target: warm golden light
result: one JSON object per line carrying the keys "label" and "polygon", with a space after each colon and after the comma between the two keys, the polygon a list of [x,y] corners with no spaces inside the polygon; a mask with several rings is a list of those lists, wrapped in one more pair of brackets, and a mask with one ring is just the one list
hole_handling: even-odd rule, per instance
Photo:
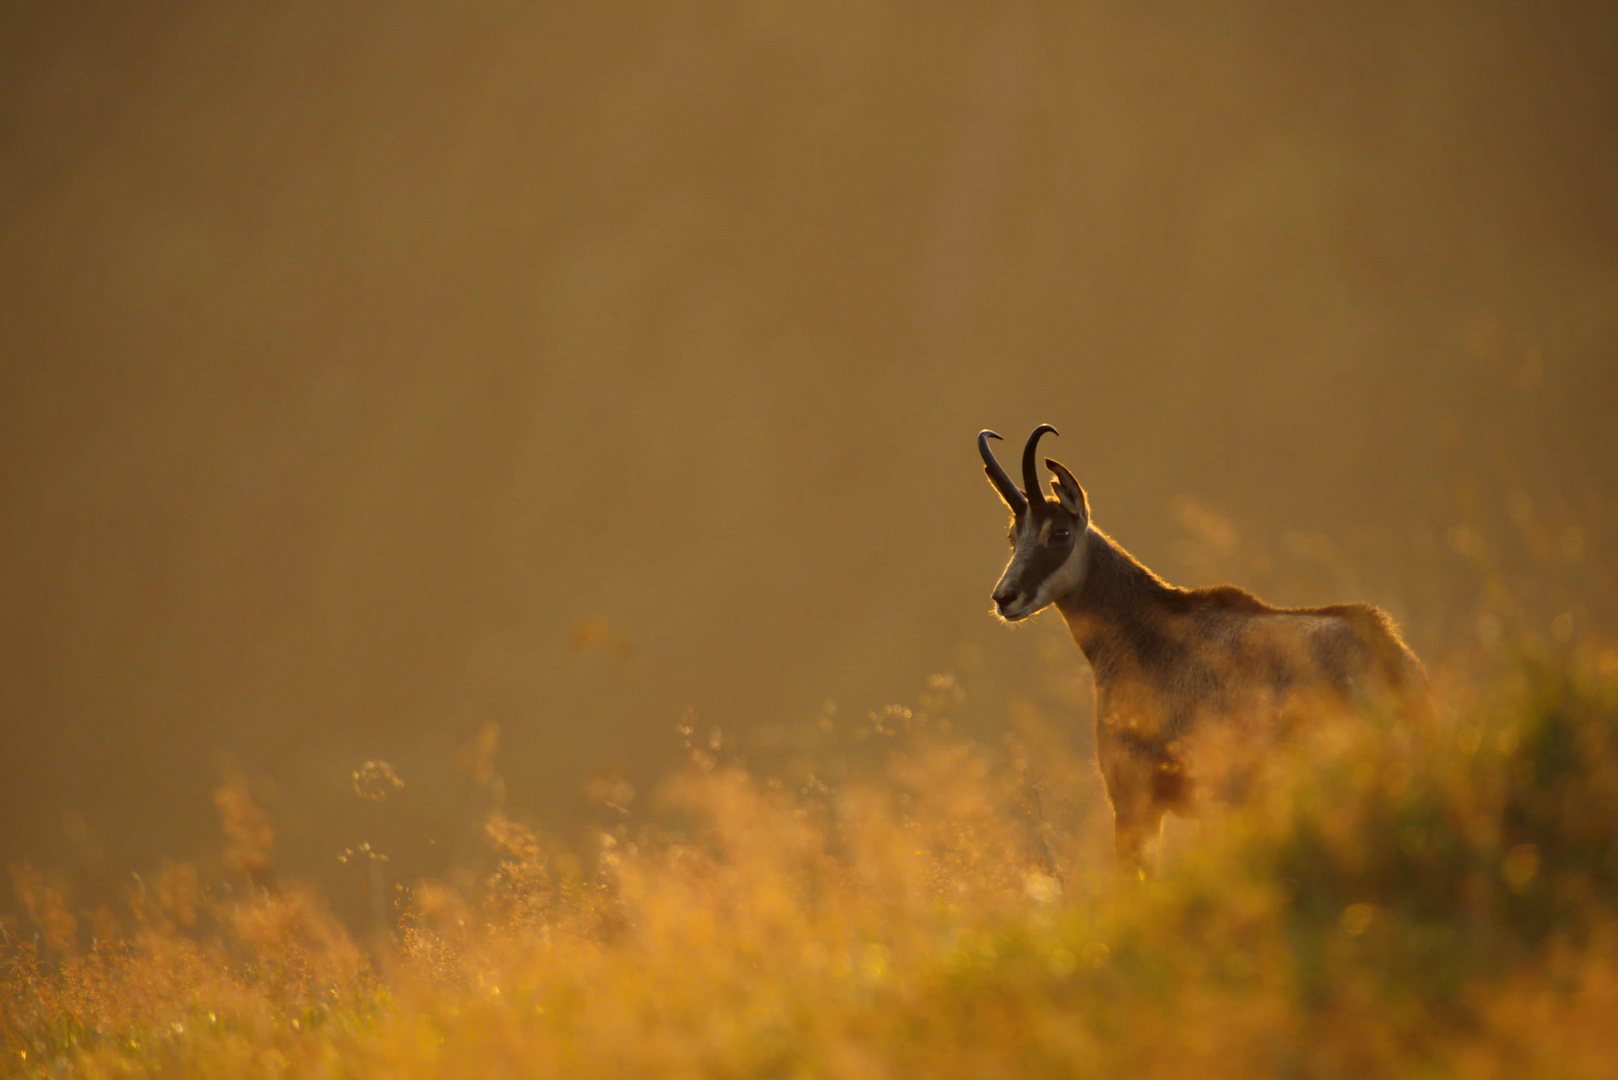
{"label": "warm golden light", "polygon": [[[1162,1046],[1251,1075],[1447,1070],[1528,1075],[1607,1072],[1580,1034],[1614,1005],[1612,842],[1574,811],[1611,808],[1605,729],[1618,662],[1618,45],[1601,4],[1387,8],[1245,0],[1233,5],[433,5],[15,5],[0,16],[0,856],[0,1071],[252,1074],[278,1053],[293,1071],[373,1074],[979,1076],[1168,1073]],[[1431,671],[1442,714],[1431,744],[1338,731],[1284,751],[1272,812],[1170,827],[1163,881],[1122,881],[1095,762],[1089,669],[1054,612],[1011,629],[990,613],[1007,520],[972,440],[987,426],[1019,441],[1040,423],[1101,528],[1175,585],[1237,584],[1278,605],[1378,604]]]}

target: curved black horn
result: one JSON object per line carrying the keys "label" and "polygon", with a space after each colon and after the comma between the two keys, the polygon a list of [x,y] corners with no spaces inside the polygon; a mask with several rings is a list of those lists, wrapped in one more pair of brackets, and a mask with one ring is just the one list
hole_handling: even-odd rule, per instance
{"label": "curved black horn", "polygon": [[1041,507],[1044,501],[1036,465],[1036,449],[1038,441],[1044,433],[1060,434],[1052,425],[1044,424],[1034,430],[1030,436],[1024,450],[1022,465],[1025,492],[1029,503]]}
{"label": "curved black horn", "polygon": [[989,439],[1001,440],[1001,436],[994,432],[986,429],[979,433],[978,442],[980,451],[985,463],[985,471],[990,481],[1014,513],[1021,514],[1026,510],[1027,501],[994,456],[989,446]]}

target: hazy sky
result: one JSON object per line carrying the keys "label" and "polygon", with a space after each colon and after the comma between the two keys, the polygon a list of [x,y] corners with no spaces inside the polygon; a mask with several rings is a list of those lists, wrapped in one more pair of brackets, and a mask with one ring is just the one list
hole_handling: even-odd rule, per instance
{"label": "hazy sky", "polygon": [[361,827],[347,772],[367,757],[391,760],[404,777],[401,866],[433,872],[458,825],[453,752],[487,721],[500,723],[513,806],[565,825],[592,769],[621,767],[642,781],[672,761],[683,712],[733,731],[914,699],[929,672],[960,674],[974,724],[991,732],[1030,671],[1081,657],[1042,649],[1055,627],[1013,632],[990,619],[987,597],[1004,557],[1004,513],[983,479],[972,439],[986,425],[1017,443],[1036,422],[1062,430],[1047,447],[1087,485],[1096,521],[1173,581],[1228,574],[1284,603],[1369,599],[1391,608],[1426,653],[1462,646],[1490,572],[1523,586],[1522,617],[1609,618],[1618,491],[1618,17],[1605,5],[1304,5],[1256,0],[1239,4],[780,5],[9,5],[0,16],[1,583],[6,645],[0,652],[0,856],[128,866],[208,847],[222,753],[266,792],[293,866],[324,874]]}

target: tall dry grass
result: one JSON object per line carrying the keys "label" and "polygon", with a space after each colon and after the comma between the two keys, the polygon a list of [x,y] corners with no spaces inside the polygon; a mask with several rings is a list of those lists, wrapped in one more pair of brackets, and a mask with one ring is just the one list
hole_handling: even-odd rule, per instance
{"label": "tall dry grass", "polygon": [[[1608,1023],[1618,999],[1618,652],[1589,649],[1523,661],[1475,704],[1418,736],[1370,721],[1319,731],[1287,748],[1255,802],[1187,833],[1158,881],[1127,882],[1102,860],[1097,805],[1049,791],[1078,766],[1024,740],[986,746],[955,732],[941,716],[954,689],[942,681],[929,690],[929,709],[890,711],[859,725],[818,727],[778,766],[750,766],[703,745],[640,812],[616,804],[593,842],[567,845],[511,819],[490,800],[477,873],[395,890],[392,932],[356,940],[307,888],[274,877],[271,828],[240,783],[220,792],[229,856],[217,881],[172,864],[134,882],[121,909],[80,910],[66,878],[23,866],[11,871],[30,921],[5,927],[0,1049],[7,1071],[26,1076],[752,1077],[1611,1076],[1618,1065]],[[498,784],[486,735],[470,770],[477,784]],[[355,785],[385,795],[375,762]]]}

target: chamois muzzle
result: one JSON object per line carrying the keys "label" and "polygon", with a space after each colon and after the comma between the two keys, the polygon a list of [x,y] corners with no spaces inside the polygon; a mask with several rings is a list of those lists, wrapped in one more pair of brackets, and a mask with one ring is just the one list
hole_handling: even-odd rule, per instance
{"label": "chamois muzzle", "polygon": [[979,449],[985,463],[985,471],[990,481],[1015,514],[1023,514],[1027,508],[1027,501],[994,456],[987,441],[992,438],[998,440],[1002,438],[996,433],[987,429],[980,432],[978,439]]}
{"label": "chamois muzzle", "polygon": [[1043,508],[1045,501],[1042,491],[1036,463],[1037,445],[1042,435],[1047,432],[1059,434],[1052,425],[1044,424],[1034,430],[1026,444],[1022,460],[1022,470],[1027,501],[1034,509]]}

